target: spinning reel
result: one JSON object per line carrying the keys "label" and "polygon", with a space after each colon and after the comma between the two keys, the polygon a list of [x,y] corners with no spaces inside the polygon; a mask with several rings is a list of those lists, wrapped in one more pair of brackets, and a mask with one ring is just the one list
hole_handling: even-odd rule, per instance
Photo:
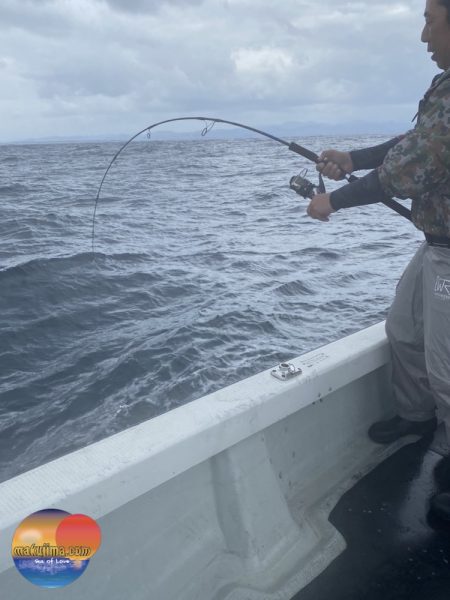
{"label": "spinning reel", "polygon": [[312,199],[314,195],[319,194],[326,193],[325,185],[321,174],[319,172],[319,183],[317,186],[304,177],[307,173],[307,169],[304,169],[298,176],[293,176],[290,180],[290,188],[294,190],[299,195],[306,199]]}

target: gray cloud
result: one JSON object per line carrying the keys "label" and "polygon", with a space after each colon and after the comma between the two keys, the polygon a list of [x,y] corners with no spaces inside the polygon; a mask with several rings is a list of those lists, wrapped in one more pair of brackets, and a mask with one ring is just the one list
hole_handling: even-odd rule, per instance
{"label": "gray cloud", "polygon": [[289,121],[394,120],[408,123],[418,101],[435,70],[419,38],[422,25],[422,0],[398,1],[376,0],[354,1],[324,0],[319,6],[315,0],[171,0],[156,2],[114,0],[2,0],[0,10],[0,109],[4,118],[3,138],[20,137],[29,115],[38,134],[102,133],[134,130],[141,122],[154,121],[187,113],[205,113],[261,124],[261,120],[274,124]]}
{"label": "gray cloud", "polygon": [[130,13],[151,13],[160,10],[163,5],[174,5],[182,8],[188,5],[198,5],[203,4],[204,0],[99,0],[101,1],[105,1],[112,9]]}
{"label": "gray cloud", "polygon": [[52,0],[20,0],[2,0],[0,7],[0,31],[23,30],[35,35],[42,35],[54,37],[60,37],[64,35],[66,31],[70,26],[70,15]]}

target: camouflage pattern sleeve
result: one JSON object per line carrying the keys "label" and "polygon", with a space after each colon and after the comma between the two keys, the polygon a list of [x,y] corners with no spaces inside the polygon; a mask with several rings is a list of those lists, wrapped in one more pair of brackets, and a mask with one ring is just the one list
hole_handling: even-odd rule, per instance
{"label": "camouflage pattern sleeve", "polygon": [[[330,193],[330,203],[335,210],[382,201],[396,197],[404,199],[411,198],[411,220],[418,229],[435,236],[450,238],[450,68],[435,78],[419,104],[418,121],[415,129],[408,132],[392,147],[387,151],[382,164],[378,168],[356,181],[344,186]],[[372,148],[367,156],[371,159]]]}
{"label": "camouflage pattern sleeve", "polygon": [[388,152],[384,161],[379,170],[379,179],[384,192],[389,196],[393,197],[417,199],[436,190],[450,181],[450,78],[444,84],[436,89],[427,106],[419,117],[419,121],[415,129],[407,133],[402,140]]}

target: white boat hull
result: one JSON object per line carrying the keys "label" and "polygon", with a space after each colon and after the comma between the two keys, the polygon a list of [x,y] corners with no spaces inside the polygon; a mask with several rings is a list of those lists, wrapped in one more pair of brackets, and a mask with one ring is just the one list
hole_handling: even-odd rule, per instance
{"label": "white boat hull", "polygon": [[396,448],[392,446],[387,450],[370,442],[366,434],[369,424],[390,412],[389,353],[383,322],[291,361],[304,372],[299,377],[283,382],[264,372],[0,484],[0,597],[15,600],[41,598],[43,591],[24,580],[13,566],[9,545],[17,525],[32,512],[55,507],[73,513],[85,513],[98,520],[102,530],[102,546],[81,578],[67,588],[52,591],[54,598],[102,600],[288,600],[315,577],[346,547],[343,538],[327,520],[330,512],[344,491]]}

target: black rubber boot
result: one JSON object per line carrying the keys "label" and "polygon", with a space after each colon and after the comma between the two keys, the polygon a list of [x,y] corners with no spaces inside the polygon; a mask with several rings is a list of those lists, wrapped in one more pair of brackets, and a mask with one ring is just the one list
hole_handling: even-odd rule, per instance
{"label": "black rubber boot", "polygon": [[450,522],[450,492],[446,492],[435,495],[431,500],[430,505],[431,512],[436,516],[443,520]]}
{"label": "black rubber boot", "polygon": [[439,460],[434,469],[434,477],[440,489],[446,489],[450,488],[450,455],[448,455]]}
{"label": "black rubber boot", "polygon": [[433,433],[437,426],[437,420],[434,416],[431,420],[417,422],[404,419],[399,416],[396,416],[392,419],[375,423],[369,428],[368,433],[369,437],[375,442],[385,444],[393,442],[404,436],[411,435],[425,436]]}

